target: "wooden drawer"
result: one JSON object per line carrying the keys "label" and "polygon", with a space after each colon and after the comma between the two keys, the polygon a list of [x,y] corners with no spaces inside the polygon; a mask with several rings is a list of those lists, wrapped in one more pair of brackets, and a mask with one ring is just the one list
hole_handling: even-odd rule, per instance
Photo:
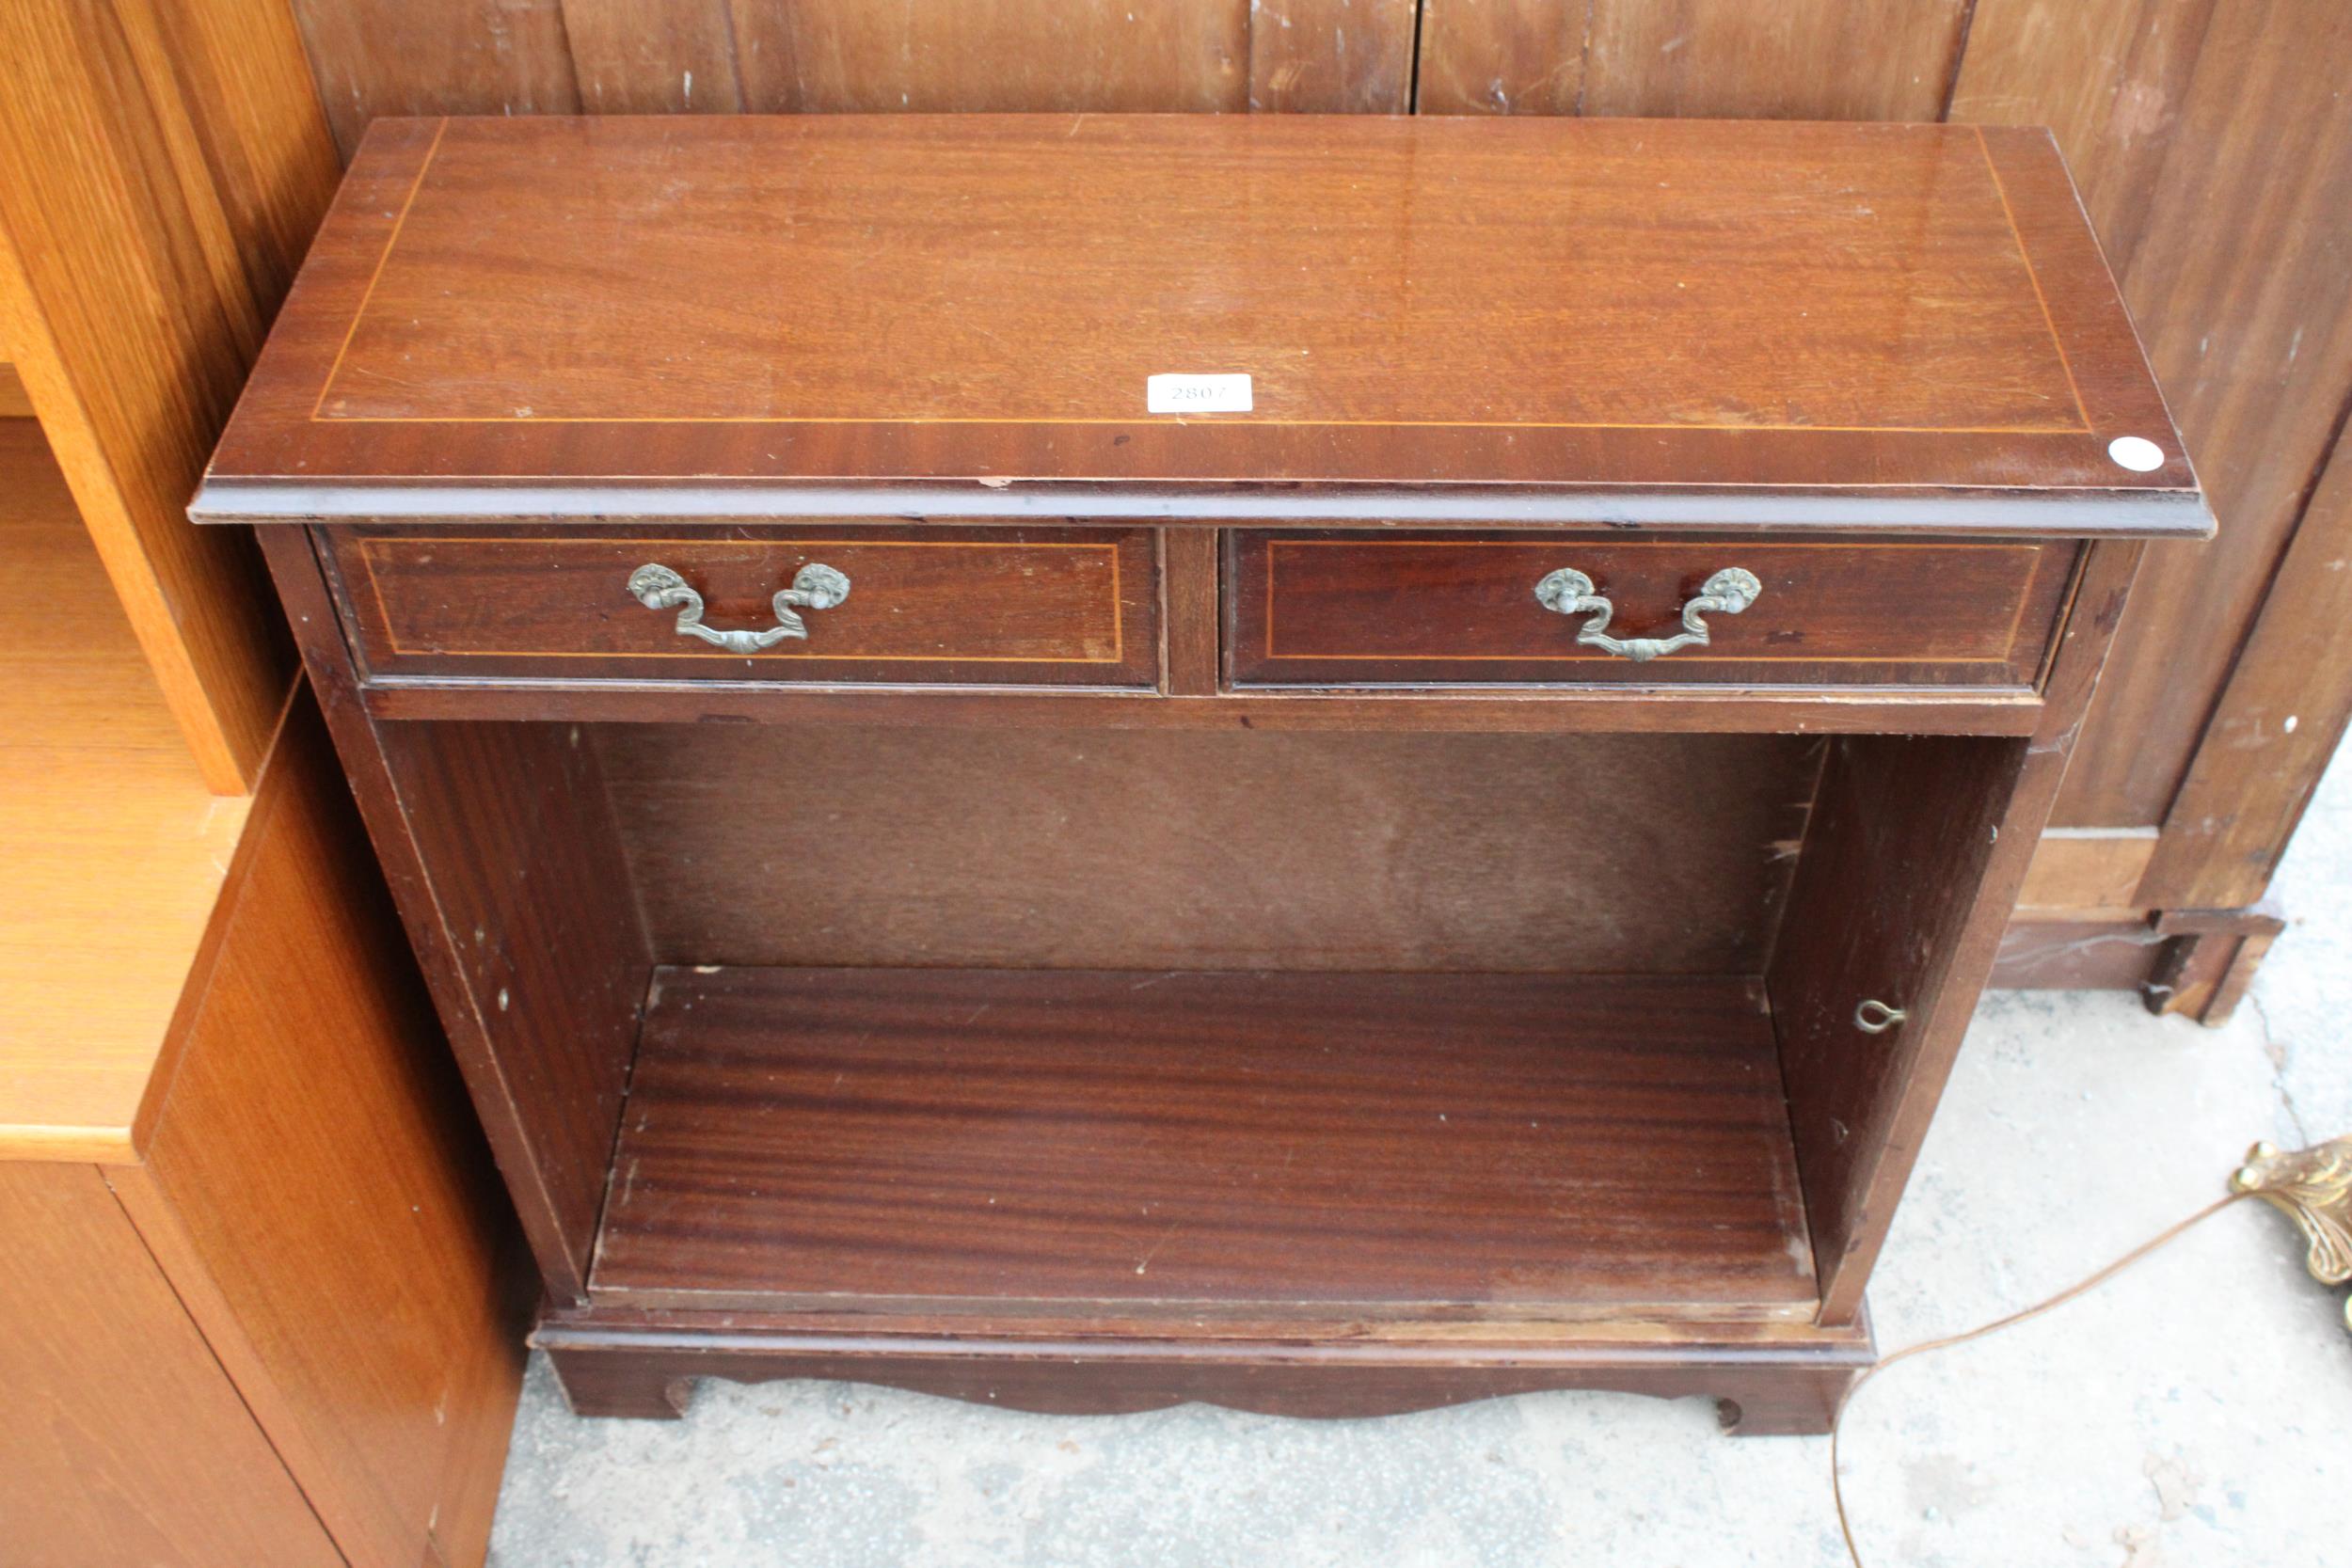
{"label": "wooden drawer", "polygon": [[[360,663],[371,677],[772,682],[965,686],[1152,688],[1157,680],[1159,640],[1154,542],[1149,530],[834,526],[484,529],[361,525],[325,530],[328,562]],[[771,631],[779,626],[778,592],[818,582],[826,566],[848,580],[839,603],[820,590],[785,607],[805,631],[755,649],[717,645],[678,626],[699,595],[703,626],[717,634]],[[631,581],[647,565],[667,567],[681,586],[658,609],[643,604]]]}
{"label": "wooden drawer", "polygon": [[[1235,687],[1322,687],[1706,683],[1730,685],[2033,687],[2065,599],[2078,546],[2071,541],[1999,540],[1920,543],[1864,538],[1796,544],[1722,535],[1635,539],[1578,533],[1388,534],[1258,530],[1232,533],[1225,576],[1230,681]],[[1612,609],[1604,632],[1615,640],[1671,639],[1685,630],[1681,610],[1719,570],[1738,567],[1761,589],[1741,611],[1701,613],[1708,641],[1641,659],[1579,642],[1580,632],[1597,618],[1591,608],[1565,614],[1539,601],[1537,585],[1563,567],[1582,574]]]}

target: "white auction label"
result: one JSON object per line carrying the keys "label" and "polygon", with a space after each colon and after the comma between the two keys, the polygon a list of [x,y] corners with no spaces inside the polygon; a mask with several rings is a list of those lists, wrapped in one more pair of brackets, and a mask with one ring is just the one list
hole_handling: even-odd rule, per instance
{"label": "white auction label", "polygon": [[1153,374],[1147,377],[1147,411],[1155,414],[1182,414],[1251,411],[1253,407],[1251,378],[1248,373],[1219,374]]}

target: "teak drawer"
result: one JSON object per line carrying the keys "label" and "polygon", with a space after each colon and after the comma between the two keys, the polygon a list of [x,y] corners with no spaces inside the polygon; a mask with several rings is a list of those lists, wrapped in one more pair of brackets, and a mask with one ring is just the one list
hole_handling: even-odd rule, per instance
{"label": "teak drawer", "polygon": [[[2029,687],[2036,685],[2079,549],[2075,542],[2024,539],[1914,542],[1868,538],[1796,544],[1722,535],[1634,539],[1577,533],[1380,534],[1240,530],[1229,537],[1226,579],[1230,680],[1234,687],[1645,683]],[[1700,609],[1694,619],[1707,637],[1671,649],[1590,646],[1579,635],[1659,642],[1685,633],[1684,609],[1727,568],[1749,574],[1759,591],[1738,610]],[[1548,606],[1538,587],[1562,570],[1582,574],[1591,590],[1554,578]]]}
{"label": "teak drawer", "polygon": [[[772,682],[959,686],[1152,688],[1157,680],[1157,590],[1153,541],[1149,530],[825,527],[418,528],[361,525],[326,530],[326,553],[355,645],[371,677]],[[848,582],[837,603],[825,586],[825,567]],[[802,634],[776,636],[783,613],[798,618]],[[640,578],[645,567],[668,568],[669,578]],[[721,645],[693,631],[696,623],[733,645]],[[755,648],[731,634],[765,634]]]}

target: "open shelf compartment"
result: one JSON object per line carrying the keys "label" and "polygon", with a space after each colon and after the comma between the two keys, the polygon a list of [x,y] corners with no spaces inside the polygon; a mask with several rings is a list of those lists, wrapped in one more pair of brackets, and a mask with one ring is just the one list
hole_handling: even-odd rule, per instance
{"label": "open shelf compartment", "polygon": [[[1983,736],[1055,730],[417,721],[376,731],[458,968],[486,1050],[462,1055],[512,1168],[551,1301],[539,1333],[579,1409],[675,1415],[677,1388],[701,1377],[848,1376],[1040,1409],[1140,1409],[1193,1398],[1298,1413],[1364,1414],[1549,1386],[1728,1397],[1749,1430],[1820,1430],[1869,1346],[1861,1290],[2023,862],[2010,804],[2033,755],[2026,739]],[[1882,1037],[1855,1022],[1866,998],[1908,1015]]]}
{"label": "open shelf compartment", "polygon": [[959,1311],[1251,1319],[1806,1321],[1819,1302],[1772,1031],[1756,981],[1641,976],[670,967],[656,972],[589,1287],[599,1306],[742,1311]]}

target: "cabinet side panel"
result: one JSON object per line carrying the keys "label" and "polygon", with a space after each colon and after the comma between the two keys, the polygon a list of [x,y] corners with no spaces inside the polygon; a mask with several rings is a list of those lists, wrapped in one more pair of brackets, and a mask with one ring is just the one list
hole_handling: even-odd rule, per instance
{"label": "cabinet side panel", "polygon": [[[1767,978],[1822,1293],[1822,1323],[1851,1323],[2008,923],[2140,562],[2140,545],[2103,543],[2090,550],[2044,687],[2046,702],[2035,735],[2015,740],[1941,736],[1850,736],[1833,743]],[[1909,1016],[1876,1036],[1856,1027],[1856,1008],[1876,1000]]]}
{"label": "cabinet side panel", "polygon": [[508,1432],[518,1390],[524,1294],[510,1219],[459,1080],[385,896],[314,707],[300,703],[266,768],[252,832],[260,836],[148,1150],[148,1164],[117,1179],[123,1203],[319,1512],[354,1562],[412,1563],[485,1530],[499,1465],[480,1457]]}
{"label": "cabinet side panel", "polygon": [[649,959],[594,761],[560,726],[378,723],[360,705],[358,677],[307,529],[262,530],[262,543],[343,765],[485,1132],[549,1292],[560,1301],[580,1301]]}
{"label": "cabinet side panel", "polygon": [[511,1114],[532,1151],[532,1172],[560,1227],[567,1256],[585,1262],[594,1237],[651,964],[596,757],[576,727],[534,724],[414,723],[377,726],[378,738],[440,913],[440,929],[484,1048],[494,1060],[507,1096],[500,1114]]}
{"label": "cabinet side panel", "polygon": [[[1825,1300],[1850,1258],[1873,1248],[1890,1215],[1895,1193],[1876,1211],[1878,1171],[1891,1160],[1908,1169],[1975,1002],[1978,982],[1954,973],[1954,960],[2020,775],[2026,741],[1940,736],[1851,736],[1833,742],[1769,978],[1784,1078]],[[1875,1036],[1857,1024],[1857,1008],[1867,1000],[1903,1010],[1906,1020]]]}
{"label": "cabinet side panel", "polygon": [[0,1291],[0,1381],[9,1417],[0,1423],[0,1522],[11,1568],[212,1568],[222,1563],[331,1568],[343,1561],[94,1166],[0,1162],[0,1233],[8,1250],[8,1287]]}

